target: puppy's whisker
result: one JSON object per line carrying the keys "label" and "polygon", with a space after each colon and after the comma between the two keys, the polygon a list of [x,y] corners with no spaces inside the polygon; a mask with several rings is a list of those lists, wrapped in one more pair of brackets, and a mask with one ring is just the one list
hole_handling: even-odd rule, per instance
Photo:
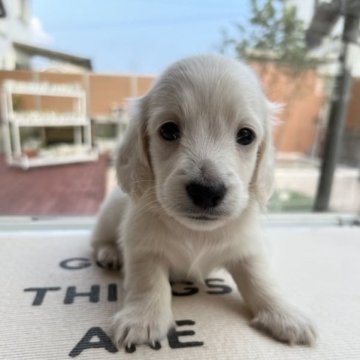
{"label": "puppy's whisker", "polygon": [[155,198],[154,200],[149,201],[145,203],[141,206],[138,209],[139,212],[142,212],[150,210],[156,210],[158,207],[158,202]]}
{"label": "puppy's whisker", "polygon": [[145,205],[141,207],[137,210],[140,212],[147,212],[152,210],[156,210],[158,208],[155,205],[155,203],[146,203],[148,204],[143,204]]}

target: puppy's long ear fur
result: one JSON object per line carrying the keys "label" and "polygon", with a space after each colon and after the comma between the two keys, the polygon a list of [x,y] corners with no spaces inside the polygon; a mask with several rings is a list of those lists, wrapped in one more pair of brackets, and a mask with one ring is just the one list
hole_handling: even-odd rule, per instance
{"label": "puppy's long ear fur", "polygon": [[153,176],[151,168],[148,148],[147,125],[146,107],[145,98],[141,98],[135,101],[134,106],[131,112],[130,117],[129,124],[121,144],[117,151],[116,164],[116,169],[118,182],[123,191],[127,193],[135,199],[140,197],[144,192],[146,188],[150,186]]}
{"label": "puppy's long ear fur", "polygon": [[258,150],[258,156],[257,163],[253,179],[252,180],[252,191],[261,208],[265,208],[267,203],[271,196],[273,191],[274,177],[274,172],[275,154],[272,137],[272,126],[276,120],[276,115],[281,109],[281,105],[268,102],[268,118],[266,121],[264,139]]}

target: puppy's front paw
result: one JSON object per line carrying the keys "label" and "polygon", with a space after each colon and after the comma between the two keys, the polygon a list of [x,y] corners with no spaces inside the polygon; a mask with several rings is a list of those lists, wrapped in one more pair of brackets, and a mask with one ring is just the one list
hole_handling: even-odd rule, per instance
{"label": "puppy's front paw", "polygon": [[271,335],[277,340],[294,345],[298,344],[301,345],[313,345],[316,340],[316,331],[310,320],[297,310],[295,309],[281,311],[261,310],[252,321],[251,325],[256,328]]}
{"label": "puppy's front paw", "polygon": [[117,244],[106,244],[98,246],[94,251],[95,258],[97,263],[103,268],[110,270],[118,270],[121,268],[122,264],[122,260],[120,251],[116,245]]}
{"label": "puppy's front paw", "polygon": [[115,316],[113,322],[113,335],[116,346],[120,348],[121,346],[130,347],[136,344],[148,344],[156,348],[158,342],[166,336],[170,328],[174,327],[174,323],[171,312],[167,314],[163,308],[161,312],[151,310],[140,306],[133,307],[125,306],[125,308],[118,312]]}

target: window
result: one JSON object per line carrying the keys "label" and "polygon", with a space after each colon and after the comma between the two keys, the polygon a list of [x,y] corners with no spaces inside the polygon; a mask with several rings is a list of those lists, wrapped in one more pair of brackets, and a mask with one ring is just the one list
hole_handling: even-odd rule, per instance
{"label": "window", "polygon": [[[37,18],[36,26],[28,24],[33,43],[17,38],[16,27],[10,27],[14,46],[3,56],[14,58],[16,67],[8,71],[0,70],[2,93],[1,111],[2,121],[0,167],[0,215],[94,215],[102,199],[117,183],[113,166],[115,145],[123,135],[129,120],[129,109],[134,98],[145,95],[163,68],[179,58],[196,53],[221,52],[230,57],[246,59],[259,76],[269,100],[282,106],[282,110],[276,114],[273,137],[276,150],[275,189],[268,206],[270,213],[312,212],[318,190],[322,160],[325,155],[328,122],[332,109],[336,77],[336,67],[341,45],[341,33],[328,34],[314,50],[308,51],[305,44],[306,30],[311,28],[315,2],[308,2],[308,9],[290,12],[281,18],[283,8],[274,6],[274,13],[259,12],[248,2],[240,7],[232,1],[207,1],[179,4],[156,1],[149,3],[139,0],[132,2],[109,2],[96,9],[83,1],[72,3],[71,10],[60,1],[49,2],[18,0],[19,15],[24,21],[32,16]],[[360,128],[359,111],[356,99],[360,96],[360,69],[355,60],[338,155],[327,211],[342,213],[358,213],[360,209],[360,184],[359,180]],[[360,57],[358,47],[350,52],[353,59]],[[12,92],[11,88],[24,89],[20,93]],[[0,12],[5,13],[4,5],[0,1]],[[339,13],[338,20],[345,16]]]}

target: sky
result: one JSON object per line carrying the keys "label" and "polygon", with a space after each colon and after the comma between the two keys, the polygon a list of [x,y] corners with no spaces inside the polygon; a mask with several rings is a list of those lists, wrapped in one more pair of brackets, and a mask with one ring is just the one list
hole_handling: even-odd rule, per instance
{"label": "sky", "polygon": [[221,29],[227,29],[230,33],[234,33],[234,23],[246,23],[249,15],[249,0],[118,0],[104,0],[100,1],[80,0],[31,0],[31,7],[32,15],[44,33],[38,40],[47,47],[81,56],[92,58],[94,70],[101,73],[134,73],[157,74],[172,62],[182,57],[194,54],[203,53],[218,52],[218,45],[222,42]]}

